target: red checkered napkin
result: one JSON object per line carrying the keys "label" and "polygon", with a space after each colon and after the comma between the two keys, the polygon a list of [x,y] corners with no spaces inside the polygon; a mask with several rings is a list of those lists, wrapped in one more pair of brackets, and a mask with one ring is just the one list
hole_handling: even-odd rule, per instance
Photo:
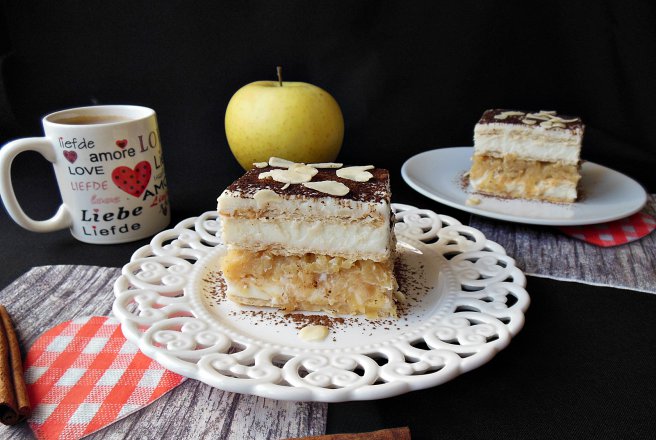
{"label": "red checkered napkin", "polygon": [[643,212],[640,212],[626,218],[608,223],[593,225],[566,227],[558,228],[564,233],[575,238],[597,245],[605,247],[620,245],[637,240],[651,233],[656,227],[656,220],[651,216]]}
{"label": "red checkered napkin", "polygon": [[60,324],[40,336],[28,352],[25,364],[25,374],[30,400],[34,408],[28,423],[38,439],[77,439],[96,431],[146,406],[181,383],[185,378],[169,371],[140,352],[136,345],[126,340],[121,331],[118,321],[112,318],[95,316],[81,318]]}

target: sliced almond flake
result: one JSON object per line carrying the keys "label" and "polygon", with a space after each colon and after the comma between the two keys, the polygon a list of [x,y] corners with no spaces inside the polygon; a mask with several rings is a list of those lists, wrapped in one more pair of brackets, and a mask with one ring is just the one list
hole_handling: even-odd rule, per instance
{"label": "sliced almond flake", "polygon": [[526,118],[536,119],[546,121],[561,123],[569,123],[579,121],[579,118],[565,119],[559,116],[557,116],[556,111],[550,111],[542,110],[537,113],[531,113],[527,114]]}
{"label": "sliced almond flake", "polygon": [[[314,168],[306,167],[311,169],[307,170],[297,167],[293,167],[289,169],[275,169],[265,172],[259,174],[258,178],[261,179],[271,178],[275,181],[282,183],[296,184],[305,182],[309,182],[318,171]],[[314,170],[313,172],[309,170]]]}
{"label": "sliced almond flake", "polygon": [[271,157],[269,160],[268,164],[273,167],[286,168],[287,168],[294,164],[294,162],[284,159],[276,157]]}
{"label": "sliced almond flake", "polygon": [[526,115],[526,118],[529,119],[543,120],[544,121],[549,120],[549,117],[546,115],[539,114],[535,113],[530,113]]}
{"label": "sliced almond flake", "polygon": [[333,181],[319,181],[315,182],[305,182],[301,184],[308,188],[324,193],[335,196],[341,196],[345,195],[350,191],[348,187],[341,182]]}
{"label": "sliced almond flake", "polygon": [[553,122],[563,122],[563,119],[561,117],[552,115],[549,115],[549,119]]}
{"label": "sliced almond flake", "polygon": [[481,200],[478,198],[474,197],[470,197],[466,199],[465,204],[469,206],[475,206],[481,204]]}
{"label": "sliced almond flake", "polygon": [[290,183],[287,183],[283,185],[282,190],[286,190],[288,187],[289,189]]}
{"label": "sliced almond flake", "polygon": [[268,162],[257,162],[253,163],[253,166],[257,168],[264,168],[268,166],[269,165]]}
{"label": "sliced almond flake", "polygon": [[528,125],[532,125],[536,124],[536,121],[532,119],[522,119],[521,123]]}
{"label": "sliced almond flake", "polygon": [[522,116],[526,113],[518,111],[506,111],[494,116],[495,119],[504,120],[508,117],[511,116]]}
{"label": "sliced almond flake", "polygon": [[327,326],[319,325],[315,325],[311,324],[304,327],[299,331],[298,335],[301,340],[308,342],[318,342],[323,340],[329,335],[329,330]]}
{"label": "sliced almond flake", "polygon": [[551,128],[552,126],[552,122],[548,120],[540,123],[540,126],[546,128]]}
{"label": "sliced almond flake", "polygon": [[339,169],[335,172],[337,176],[345,179],[352,180],[358,182],[366,182],[374,176],[366,170],[375,168],[373,165],[367,165],[365,166],[353,166]]}
{"label": "sliced almond flake", "polygon": [[342,167],[344,165],[341,163],[335,163],[330,162],[326,163],[314,163],[308,164],[308,166],[320,169],[337,169]]}
{"label": "sliced almond flake", "polygon": [[311,177],[317,174],[318,173],[318,169],[312,166],[307,165],[300,163],[295,163],[289,166],[288,170],[291,172],[302,174],[310,175]]}
{"label": "sliced almond flake", "polygon": [[552,123],[564,124],[568,122],[572,122],[576,121],[576,119],[568,120],[566,120],[556,116],[555,116],[550,119]]}
{"label": "sliced almond flake", "polygon": [[257,208],[260,209],[272,202],[280,200],[282,198],[277,193],[270,189],[261,189],[256,192],[253,196],[254,201],[255,200]]}

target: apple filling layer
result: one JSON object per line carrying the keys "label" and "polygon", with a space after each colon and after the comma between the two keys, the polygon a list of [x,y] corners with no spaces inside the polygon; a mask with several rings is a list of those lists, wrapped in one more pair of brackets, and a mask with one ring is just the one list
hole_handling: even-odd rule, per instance
{"label": "apple filling layer", "polygon": [[535,161],[521,159],[511,154],[501,158],[484,155],[474,155],[469,175],[470,183],[475,191],[486,194],[512,198],[520,198],[570,203],[575,201],[577,197],[577,187],[580,177],[578,165],[566,164],[557,162]]}
{"label": "apple filling layer", "polygon": [[290,311],[298,310],[311,311],[321,311],[338,314],[361,314],[371,318],[397,316],[394,295],[398,287],[393,272],[393,263],[392,258],[382,262],[375,262],[371,260],[353,260],[310,253],[298,256],[280,256],[267,251],[253,252],[240,249],[230,249],[221,261],[221,269],[229,287],[227,292],[228,298],[240,304],[258,306],[268,306]]}

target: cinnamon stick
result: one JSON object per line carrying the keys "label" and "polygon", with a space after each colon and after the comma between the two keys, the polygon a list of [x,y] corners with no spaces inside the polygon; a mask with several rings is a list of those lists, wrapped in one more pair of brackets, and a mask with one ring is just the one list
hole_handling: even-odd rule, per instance
{"label": "cinnamon stick", "polygon": [[[400,427],[398,428],[390,428],[377,431],[361,433],[332,434],[306,437],[303,437],[302,440],[410,440],[411,438],[409,427]],[[291,440],[295,439],[287,439]]]}
{"label": "cinnamon stick", "polygon": [[24,379],[22,361],[19,342],[9,315],[4,306],[0,305],[0,422],[6,425],[15,425],[29,417],[31,410],[27,389]]}

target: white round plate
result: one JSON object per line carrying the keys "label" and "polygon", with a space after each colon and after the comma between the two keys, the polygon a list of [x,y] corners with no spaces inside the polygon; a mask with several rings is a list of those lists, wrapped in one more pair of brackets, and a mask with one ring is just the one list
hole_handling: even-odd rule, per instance
{"label": "white round plate", "polygon": [[[571,204],[561,204],[533,201],[504,199],[475,194],[463,182],[463,175],[470,169],[473,147],[452,147],[432,150],[415,155],[406,161],[402,167],[402,176],[408,185],[425,196],[449,206],[482,216],[520,223],[559,226],[566,226],[596,224],[624,218],[642,209],[647,200],[647,194],[640,184],[623,174],[595,163],[583,162],[581,169],[581,188],[582,200]],[[467,199],[474,197],[481,202],[472,206],[466,204]]]}
{"label": "white round plate", "polygon": [[115,283],[114,315],[121,321],[123,333],[144,353],[176,373],[202,381],[219,389],[282,400],[337,402],[341,401],[378,399],[438,385],[487,362],[521,330],[530,300],[525,288],[525,276],[499,245],[486,239],[480,231],[461,224],[453,218],[406,205],[394,204],[399,255],[399,283],[407,298],[400,317],[396,319],[369,320],[359,317],[330,317],[316,313],[313,317],[329,321],[330,335],[321,342],[308,342],[299,338],[298,331],[311,318],[300,312],[287,315],[274,309],[239,306],[226,299],[216,259],[226,250],[219,237],[220,224],[214,211],[188,219],[154,237],[150,244],[137,250]]}

